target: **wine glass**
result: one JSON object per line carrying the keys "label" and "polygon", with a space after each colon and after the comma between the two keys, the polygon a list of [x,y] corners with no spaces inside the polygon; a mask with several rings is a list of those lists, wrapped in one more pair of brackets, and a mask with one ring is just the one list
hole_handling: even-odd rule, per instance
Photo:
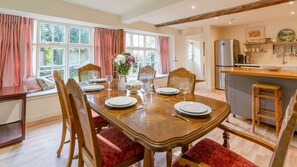
{"label": "wine glass", "polygon": [[142,92],[143,98],[143,103],[141,104],[147,104],[146,97],[146,96],[148,92],[149,87],[148,83],[143,82],[141,85],[140,91]]}
{"label": "wine glass", "polygon": [[108,84],[108,89],[106,90],[112,90],[110,87],[110,83],[112,82],[113,78],[113,76],[111,75],[106,75],[106,81]]}
{"label": "wine glass", "polygon": [[148,76],[148,82],[150,90],[149,91],[150,94],[153,94],[153,90],[154,92],[153,87],[154,78],[150,73]]}
{"label": "wine glass", "polygon": [[93,80],[93,84],[95,84],[95,79],[96,79],[98,75],[98,71],[96,70],[92,70],[91,75]]}
{"label": "wine glass", "polygon": [[186,100],[185,96],[188,91],[188,85],[189,85],[187,81],[182,81],[184,82],[180,82],[180,89],[182,92],[184,96],[184,101],[186,101]]}

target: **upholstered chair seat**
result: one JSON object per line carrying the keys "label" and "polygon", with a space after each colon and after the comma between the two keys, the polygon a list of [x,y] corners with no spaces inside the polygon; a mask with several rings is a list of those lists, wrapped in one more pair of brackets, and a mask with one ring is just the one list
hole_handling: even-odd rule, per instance
{"label": "upholstered chair seat", "polygon": [[[257,165],[256,165],[248,160],[247,160],[238,154],[232,151],[212,140],[207,138],[205,138],[192,147],[192,148],[184,154],[188,156],[199,162],[202,162],[212,167],[257,167]],[[173,166],[174,167],[187,167],[185,166],[180,165],[177,160]]]}
{"label": "upholstered chair seat", "polygon": [[103,160],[103,166],[114,166],[119,163],[132,157],[135,155],[139,154],[143,154],[144,148],[143,146],[138,143],[134,142],[126,136],[116,128],[114,127],[110,127],[96,135],[98,136],[97,137],[101,155]]}

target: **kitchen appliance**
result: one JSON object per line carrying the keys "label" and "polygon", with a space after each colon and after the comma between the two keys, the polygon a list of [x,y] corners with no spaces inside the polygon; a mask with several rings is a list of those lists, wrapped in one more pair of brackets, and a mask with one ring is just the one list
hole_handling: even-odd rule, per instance
{"label": "kitchen appliance", "polygon": [[245,60],[245,64],[250,64],[250,56],[248,55],[246,55],[244,56]]}
{"label": "kitchen appliance", "polygon": [[238,40],[230,39],[224,39],[222,40],[216,40],[214,46],[215,44],[215,88],[218,89],[224,90],[225,86],[225,74],[221,73],[221,71],[227,68],[234,67],[236,62],[237,63],[239,62],[238,60],[240,52],[240,44]]}
{"label": "kitchen appliance", "polygon": [[244,55],[240,54],[238,56],[238,63],[240,64],[244,64],[245,63],[245,59]]}

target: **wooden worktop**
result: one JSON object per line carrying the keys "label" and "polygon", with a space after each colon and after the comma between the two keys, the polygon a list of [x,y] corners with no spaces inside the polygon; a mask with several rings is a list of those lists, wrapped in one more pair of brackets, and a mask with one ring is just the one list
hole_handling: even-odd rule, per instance
{"label": "wooden worktop", "polygon": [[268,77],[277,78],[278,78],[297,79],[297,71],[288,70],[270,71],[261,69],[249,68],[229,68],[221,71],[222,73],[233,74],[241,75],[256,76]]}

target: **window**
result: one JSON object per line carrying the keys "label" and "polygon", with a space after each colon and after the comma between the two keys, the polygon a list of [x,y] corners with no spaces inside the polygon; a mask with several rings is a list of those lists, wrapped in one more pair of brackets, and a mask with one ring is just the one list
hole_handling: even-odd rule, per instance
{"label": "window", "polygon": [[157,51],[157,44],[156,39],[157,41],[157,36],[153,35],[142,34],[136,33],[127,32],[126,35],[126,50],[132,54],[135,57],[136,61],[135,65],[134,65],[132,70],[130,72],[133,76],[137,76],[138,73],[141,68],[147,65],[149,65],[152,67],[159,73],[159,69],[160,65],[159,57]]}
{"label": "window", "polygon": [[194,43],[189,41],[187,43],[187,51],[188,59],[192,60],[194,55]]}
{"label": "window", "polygon": [[92,29],[87,27],[83,27],[58,23],[40,22],[36,20],[35,25],[33,47],[36,58],[37,75],[41,77],[45,77],[53,81],[52,75],[54,70],[59,71],[62,77],[66,79],[71,77],[78,80],[78,68],[83,65],[93,62],[93,54],[92,33]]}

